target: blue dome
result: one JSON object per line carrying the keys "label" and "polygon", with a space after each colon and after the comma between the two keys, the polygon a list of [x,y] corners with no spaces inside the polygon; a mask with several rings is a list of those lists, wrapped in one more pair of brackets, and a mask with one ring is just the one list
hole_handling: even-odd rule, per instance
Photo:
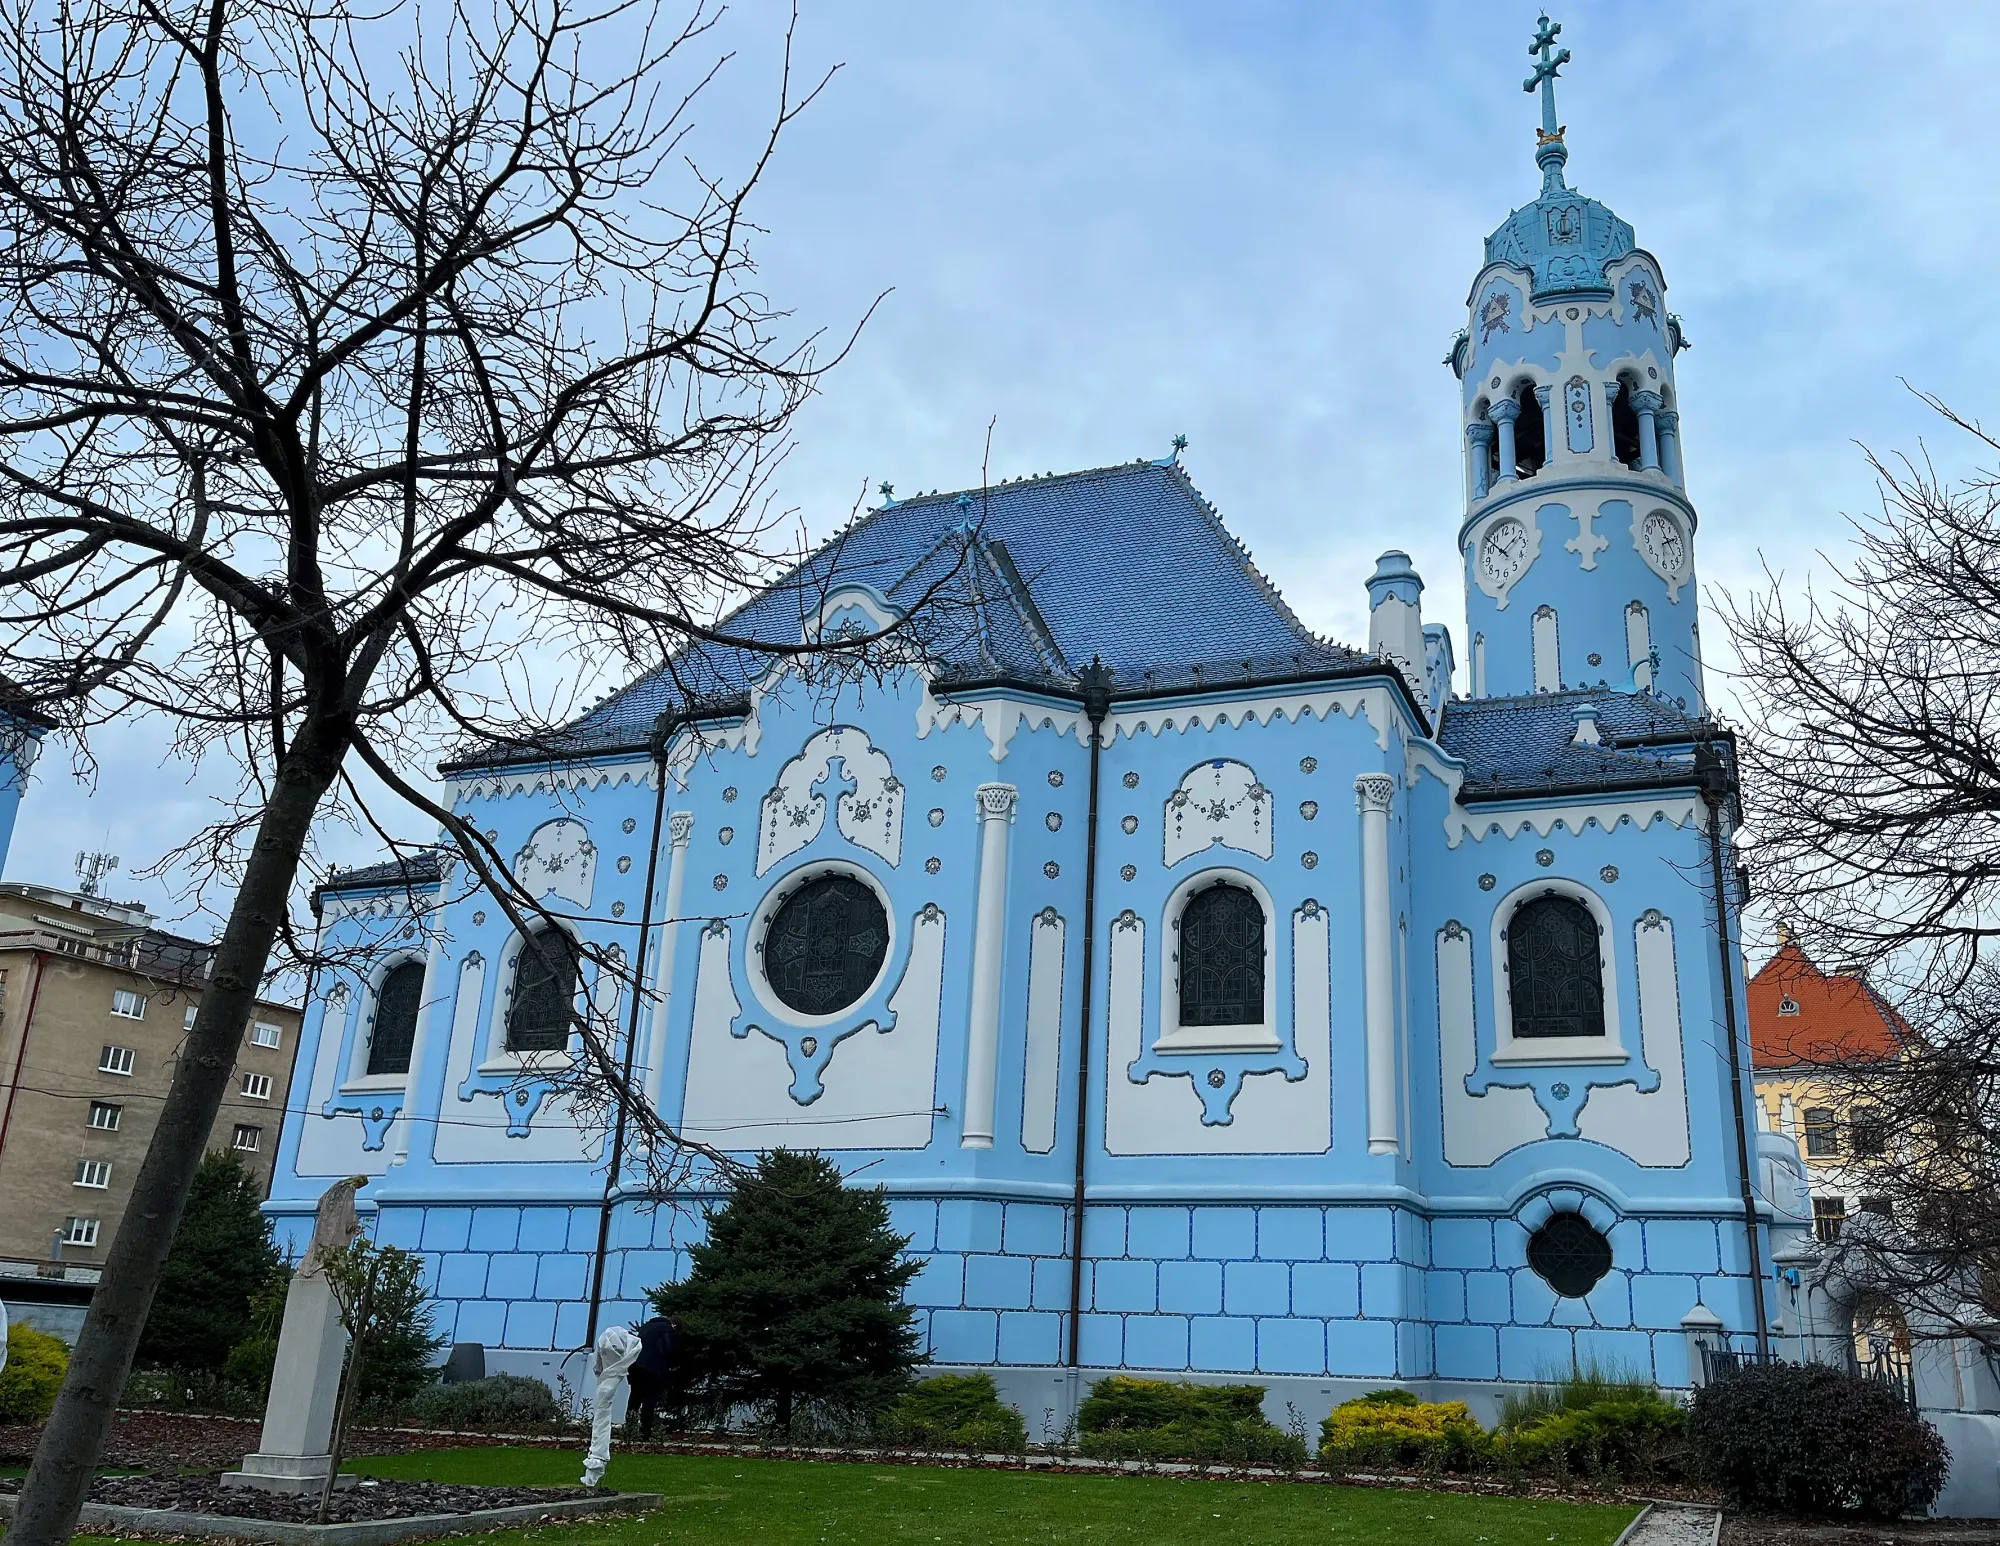
{"label": "blue dome", "polygon": [[1485,242],[1486,262],[1510,262],[1533,272],[1532,297],[1586,293],[1609,294],[1605,268],[1635,249],[1634,229],[1602,203],[1568,188],[1560,172],[1567,153],[1559,137],[1543,141],[1536,156],[1544,171],[1544,188],[1538,199],[1514,211]]}

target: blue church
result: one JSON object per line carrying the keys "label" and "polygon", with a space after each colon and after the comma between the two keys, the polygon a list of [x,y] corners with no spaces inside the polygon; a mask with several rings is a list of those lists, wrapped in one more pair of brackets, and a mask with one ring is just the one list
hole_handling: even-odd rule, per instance
{"label": "blue church", "polygon": [[1449,357],[1464,441],[1462,656],[1403,552],[1376,564],[1365,648],[1328,642],[1306,629],[1173,456],[882,502],[733,617],[732,631],[777,646],[891,624],[928,595],[936,618],[886,672],[849,673],[774,653],[694,647],[576,721],[556,756],[495,750],[444,768],[454,808],[482,829],[589,956],[531,941],[443,858],[347,871],[318,894],[325,940],[370,964],[321,975],[311,1004],[269,1212],[295,1246],[332,1179],[365,1172],[377,1239],[423,1251],[449,1336],[487,1348],[487,1368],[555,1373],[599,1324],[640,1317],[647,1290],[685,1273],[702,1197],[659,1198],[564,1078],[578,1009],[601,1018],[666,1123],[714,1149],[814,1148],[886,1194],[922,1268],[909,1293],[935,1366],[990,1369],[1034,1425],[1106,1370],[1259,1381],[1309,1414],[1384,1382],[1475,1401],[1587,1360],[1686,1387],[1696,1337],[1751,1338],[1763,1311],[1770,1213],[1750,1172],[1729,736],[1707,716],[1674,364],[1685,343],[1657,260],[1609,208],[1568,185],[1547,23],[1537,66],[1540,191],[1492,232]]}

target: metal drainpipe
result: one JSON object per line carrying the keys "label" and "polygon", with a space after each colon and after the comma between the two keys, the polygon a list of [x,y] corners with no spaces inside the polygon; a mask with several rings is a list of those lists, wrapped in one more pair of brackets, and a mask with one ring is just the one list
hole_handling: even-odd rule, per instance
{"label": "metal drainpipe", "polygon": [[1076,1132],[1072,1221],[1070,1302],[1067,1341],[1067,1364],[1072,1370],[1080,1366],[1079,1351],[1088,1121],[1089,1053],[1094,955],[1097,859],[1102,725],[1110,707],[1112,674],[1097,657],[1079,675],[1084,710],[1090,723],[1088,814],[1076,1098]]}
{"label": "metal drainpipe", "polygon": [[1718,944],[1734,1128],[1753,1298],[1758,1357],[1765,1360],[1771,1355],[1755,1198],[1745,1117],[1738,1024],[1734,996],[1733,950],[1722,851],[1721,825],[1723,808],[1735,790],[1735,782],[1716,739],[1710,736],[1697,742],[1695,764],[1700,793],[1708,812],[1708,844],[1718,926]]}
{"label": "metal drainpipe", "polygon": [[656,781],[656,799],[633,976],[633,985],[610,1159],[600,1209],[584,1348],[594,1345],[600,1316],[609,1231],[624,1154],[629,1091],[634,1069],[660,839],[667,783],[666,750],[672,736],[690,716],[671,709],[658,717],[651,745]]}
{"label": "metal drainpipe", "polygon": [[4,1112],[0,1114],[0,1155],[4,1155],[6,1137],[11,1125],[11,1114],[23,1070],[28,1042],[32,1029],[47,958],[44,952],[36,950],[33,957],[34,981],[30,993],[12,1078],[9,1084]]}

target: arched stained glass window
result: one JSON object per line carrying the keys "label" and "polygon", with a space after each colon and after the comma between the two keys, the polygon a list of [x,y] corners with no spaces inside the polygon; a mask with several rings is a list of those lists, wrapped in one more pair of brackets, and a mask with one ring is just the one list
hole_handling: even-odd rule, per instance
{"label": "arched stained glass window", "polygon": [[548,927],[522,943],[517,958],[512,999],[507,1020],[506,1050],[516,1052],[562,1051],[567,1045],[573,1018],[578,966],[574,942],[560,929]]}
{"label": "arched stained glass window", "polygon": [[1603,1037],[1606,1033],[1598,925],[1588,909],[1574,898],[1549,893],[1525,903],[1513,913],[1507,927],[1507,957],[1514,1038]]}
{"label": "arched stained glass window", "polygon": [[421,962],[407,961],[393,968],[384,978],[377,993],[375,1017],[370,1037],[366,1072],[371,1075],[393,1075],[408,1074],[425,973]]}
{"label": "arched stained glass window", "polygon": [[1260,1025],[1265,1019],[1265,916],[1259,901],[1248,889],[1220,882],[1190,896],[1181,913],[1179,932],[1180,1023],[1185,1026]]}
{"label": "arched stained glass window", "polygon": [[787,897],[772,920],[764,944],[765,971],[775,995],[789,1008],[807,1015],[834,1014],[860,1000],[873,985],[888,951],[889,925],[882,903],[871,887],[847,874],[831,874],[811,880]]}

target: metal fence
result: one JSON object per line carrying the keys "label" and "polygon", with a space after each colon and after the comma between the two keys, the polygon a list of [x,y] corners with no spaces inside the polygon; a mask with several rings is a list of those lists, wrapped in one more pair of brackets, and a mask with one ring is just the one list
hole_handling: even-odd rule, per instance
{"label": "metal fence", "polygon": [[[1913,1359],[1909,1351],[1886,1339],[1870,1338],[1868,1357],[1858,1357],[1851,1344],[1847,1344],[1846,1370],[1857,1377],[1882,1385],[1913,1409],[1917,1406]],[[1703,1345],[1701,1349],[1704,1380],[1710,1382],[1728,1378],[1745,1369],[1761,1365],[1774,1365],[1790,1362],[1776,1354]],[[1838,1361],[1828,1359],[1830,1366],[1839,1367]]]}

